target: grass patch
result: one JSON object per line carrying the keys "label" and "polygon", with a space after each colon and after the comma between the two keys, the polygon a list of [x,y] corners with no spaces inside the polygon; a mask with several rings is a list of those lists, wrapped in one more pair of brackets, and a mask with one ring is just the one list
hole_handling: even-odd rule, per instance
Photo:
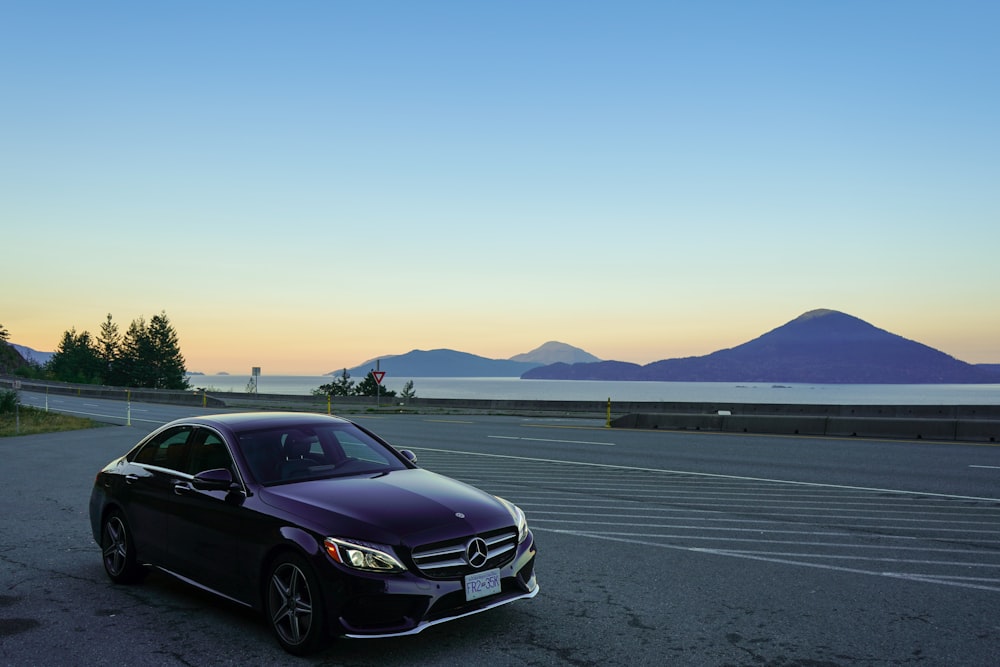
{"label": "grass patch", "polygon": [[31,407],[19,406],[19,420],[13,411],[0,414],[0,437],[11,437],[19,435],[28,435],[78,430],[106,426],[104,424],[85,418],[53,412]]}

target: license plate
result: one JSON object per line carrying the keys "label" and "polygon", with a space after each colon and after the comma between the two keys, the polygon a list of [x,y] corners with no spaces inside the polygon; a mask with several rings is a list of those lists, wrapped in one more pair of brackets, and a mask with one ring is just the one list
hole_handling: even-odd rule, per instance
{"label": "license plate", "polygon": [[496,594],[501,592],[501,588],[500,573],[499,568],[468,575],[465,579],[466,600],[470,601],[491,595]]}

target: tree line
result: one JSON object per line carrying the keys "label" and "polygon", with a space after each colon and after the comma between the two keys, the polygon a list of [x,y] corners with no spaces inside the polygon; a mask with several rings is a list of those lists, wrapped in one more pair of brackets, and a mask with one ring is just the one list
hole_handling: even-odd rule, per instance
{"label": "tree line", "polygon": [[[78,333],[74,327],[65,332],[53,356],[46,364],[26,370],[22,374],[41,378],[74,383],[160,389],[188,389],[185,361],[180,351],[178,335],[164,311],[147,321],[142,317],[134,319],[123,334],[109,313],[101,325],[99,334],[95,337],[86,330]],[[1,325],[2,343],[9,335]]]}
{"label": "tree line", "polygon": [[[396,391],[381,387],[375,378],[373,372],[369,372],[361,382],[357,383],[353,380],[345,367],[342,372],[333,382],[323,385],[311,391],[313,395],[322,396],[370,396],[397,397]],[[416,397],[413,381],[409,380],[403,387],[401,397],[408,400]]]}
{"label": "tree line", "polygon": [[[164,311],[147,321],[142,316],[134,320],[123,334],[110,313],[102,324],[98,335],[94,336],[85,330],[79,333],[73,328],[65,332],[51,359],[44,365],[28,362],[11,370],[20,376],[82,384],[161,389],[190,389],[184,358],[180,351],[177,334]],[[361,382],[355,382],[345,369],[334,381],[311,391],[316,396],[373,396],[396,397],[397,393],[380,385],[370,371]],[[0,353],[6,348],[20,361],[19,355],[7,343],[10,333],[0,324]],[[412,379],[403,386],[400,397],[408,401],[416,397]],[[4,371],[4,365],[0,357],[0,372]]]}

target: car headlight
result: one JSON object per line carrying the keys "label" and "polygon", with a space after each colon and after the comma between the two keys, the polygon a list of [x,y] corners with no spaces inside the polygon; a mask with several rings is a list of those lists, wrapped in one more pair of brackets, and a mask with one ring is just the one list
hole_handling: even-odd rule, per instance
{"label": "car headlight", "polygon": [[528,527],[526,517],[523,511],[517,506],[503,498],[497,497],[508,510],[515,522],[518,533],[518,545],[526,539],[528,532]]}
{"label": "car headlight", "polygon": [[337,562],[348,567],[363,571],[389,573],[406,571],[406,569],[395,556],[391,554],[389,548],[378,545],[366,544],[330,537],[324,539],[324,546],[328,554]]}

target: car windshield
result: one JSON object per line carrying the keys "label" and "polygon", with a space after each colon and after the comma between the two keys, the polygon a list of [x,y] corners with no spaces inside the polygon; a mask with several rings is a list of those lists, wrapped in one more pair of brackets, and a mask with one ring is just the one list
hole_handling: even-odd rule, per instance
{"label": "car windshield", "polygon": [[333,424],[297,424],[264,430],[242,432],[238,434],[238,444],[254,478],[261,484],[267,485],[314,479],[361,474],[377,474],[406,468],[405,464],[383,445],[351,423]]}

